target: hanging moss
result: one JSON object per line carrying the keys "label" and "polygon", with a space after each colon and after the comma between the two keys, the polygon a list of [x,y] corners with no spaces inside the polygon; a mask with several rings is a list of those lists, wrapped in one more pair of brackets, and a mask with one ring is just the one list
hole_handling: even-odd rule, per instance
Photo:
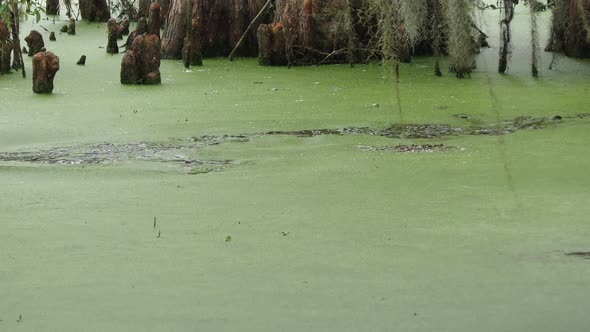
{"label": "hanging moss", "polygon": [[448,34],[447,39],[450,71],[456,74],[457,78],[462,78],[469,77],[473,69],[475,59],[473,25],[473,18],[474,2],[470,0],[445,0],[443,8],[444,17],[448,27],[447,32]]}

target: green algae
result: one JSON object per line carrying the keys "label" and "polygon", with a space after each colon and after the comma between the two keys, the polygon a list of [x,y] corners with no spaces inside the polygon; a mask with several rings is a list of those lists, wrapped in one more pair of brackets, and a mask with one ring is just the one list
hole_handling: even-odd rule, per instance
{"label": "green algae", "polygon": [[[365,331],[585,331],[590,322],[586,310],[590,268],[587,260],[564,254],[589,251],[589,118],[573,118],[590,110],[586,99],[590,88],[588,61],[561,59],[555,71],[543,70],[541,80],[529,78],[528,52],[515,48],[509,76],[494,73],[496,49],[484,50],[471,80],[457,80],[451,75],[432,77],[433,59],[421,58],[401,69],[400,95],[406,124],[446,124],[453,127],[499,126],[497,119],[565,117],[562,123],[502,136],[468,135],[410,139],[368,135],[255,135],[247,140],[241,135],[350,127],[383,129],[399,122],[389,82],[378,65],[272,68],[258,67],[253,59],[211,60],[187,73],[179,61],[162,62],[163,86],[151,87],[121,86],[118,82],[119,55],[106,55],[105,25],[79,23],[76,36],[58,35],[58,41],[47,45],[62,58],[53,96],[32,95],[30,81],[13,74],[0,79],[0,117],[0,152],[14,154],[73,147],[119,146],[136,151],[135,141],[147,145],[159,160],[176,158],[176,147],[199,145],[184,160],[231,160],[242,165],[213,173],[189,176],[174,163],[119,158],[119,163],[70,165],[6,161],[0,162],[0,330],[119,331]],[[390,153],[386,151],[364,151],[357,146],[384,146],[438,143],[463,149],[441,153]],[[85,67],[74,65],[81,54],[89,56]],[[493,111],[488,81],[498,99]],[[514,26],[524,26],[528,18],[516,16]],[[515,39],[528,34],[515,28]],[[506,164],[510,172],[512,183],[507,183]],[[235,139],[217,141],[225,135]]]}

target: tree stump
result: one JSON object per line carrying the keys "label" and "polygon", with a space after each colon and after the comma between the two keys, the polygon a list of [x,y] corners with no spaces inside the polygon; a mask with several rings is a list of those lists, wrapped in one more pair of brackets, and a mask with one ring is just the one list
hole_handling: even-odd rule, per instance
{"label": "tree stump", "polygon": [[59,58],[51,52],[41,52],[34,55],[32,60],[33,80],[33,92],[39,94],[48,93],[52,93],[54,86],[53,82],[55,75],[60,68],[59,63]]}
{"label": "tree stump", "polygon": [[69,21],[67,30],[67,34],[71,35],[75,35],[76,33],[76,23],[74,18],[72,16]]}
{"label": "tree stump", "polygon": [[0,20],[0,74],[2,74],[10,72],[11,68],[10,69],[11,59],[12,44],[10,41],[10,33],[6,25]]}
{"label": "tree stump", "polygon": [[160,40],[158,36],[151,34],[143,34],[134,39],[131,47],[126,53],[122,60],[121,66],[120,79],[122,84],[161,84],[161,78],[159,70],[161,57]]}
{"label": "tree stump", "polygon": [[119,26],[114,18],[110,18],[108,22],[108,42],[106,50],[107,53],[111,54],[115,54],[119,53],[119,51],[117,41],[119,33]]}
{"label": "tree stump", "polygon": [[28,56],[33,56],[38,53],[41,52],[44,47],[45,47],[44,42],[42,35],[38,31],[34,30],[33,29],[25,39],[26,43],[29,48],[28,52]]}

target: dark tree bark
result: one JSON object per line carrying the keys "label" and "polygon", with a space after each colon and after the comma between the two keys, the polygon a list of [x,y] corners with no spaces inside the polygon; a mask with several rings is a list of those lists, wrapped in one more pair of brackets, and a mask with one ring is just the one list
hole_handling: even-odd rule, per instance
{"label": "dark tree bark", "polygon": [[146,17],[146,19],[148,14],[150,3],[151,3],[150,0],[139,0],[138,3],[138,13],[139,17]]}
{"label": "dark tree bark", "polygon": [[6,25],[0,20],[0,74],[4,74],[10,72],[12,45],[10,38],[10,33]]}
{"label": "dark tree bark", "polygon": [[[206,57],[226,56],[230,53],[245,31],[252,20],[260,11],[267,0],[192,0],[191,22],[195,21],[198,28],[202,54]],[[166,17],[165,26],[162,35],[162,45],[163,57],[179,59],[182,57],[182,51],[187,30],[186,7],[183,0],[170,0],[170,8]],[[257,52],[256,29],[252,29],[247,35],[246,40],[237,52],[237,56],[255,56]],[[270,23],[271,12],[267,11],[260,19],[260,23]]]}
{"label": "dark tree bark", "polygon": [[110,12],[106,0],[79,0],[79,5],[81,17],[86,20],[93,22],[107,22],[110,17]]}
{"label": "dark tree bark", "polygon": [[59,13],[59,9],[60,5],[59,4],[59,0],[46,0],[46,14],[51,15],[58,15]]}
{"label": "dark tree bark", "polygon": [[[16,70],[21,69],[23,73],[23,77],[25,77],[24,66],[22,56],[22,52],[20,44],[19,29],[20,29],[19,16],[19,11],[18,7],[15,2],[11,16],[10,29],[12,33],[13,58],[12,61],[12,68]],[[17,15],[13,14],[17,12]]]}
{"label": "dark tree bark", "polygon": [[201,46],[200,33],[197,21],[192,19],[191,25],[187,29],[187,36],[184,40],[183,55],[183,63],[186,69],[192,66],[202,66],[202,59]]}
{"label": "dark tree bark", "polygon": [[155,2],[150,5],[148,21],[148,33],[160,37],[161,20],[160,13],[160,5],[156,2]]}
{"label": "dark tree bark", "polygon": [[588,25],[590,24],[590,0],[571,0],[570,5],[566,33],[566,42],[564,46],[565,47],[564,51],[566,55],[573,57],[586,58],[590,57],[590,30]]}
{"label": "dark tree bark", "polygon": [[505,73],[508,68],[508,57],[510,52],[511,32],[510,28],[510,24],[514,16],[514,5],[512,0],[503,0],[503,6],[501,12],[503,16],[501,22],[500,21],[501,36],[500,55],[499,60],[498,71],[501,73]]}
{"label": "dark tree bark", "polygon": [[273,24],[261,24],[258,28],[257,34],[259,53],[259,64],[266,66],[281,66],[287,64],[287,59],[285,51],[285,42],[282,23],[281,22]]}
{"label": "dark tree bark", "polygon": [[170,7],[164,31],[162,33],[162,57],[165,59],[180,59],[182,56],[182,51],[184,39],[186,31],[187,20],[186,19],[186,7],[183,0],[171,0]]}

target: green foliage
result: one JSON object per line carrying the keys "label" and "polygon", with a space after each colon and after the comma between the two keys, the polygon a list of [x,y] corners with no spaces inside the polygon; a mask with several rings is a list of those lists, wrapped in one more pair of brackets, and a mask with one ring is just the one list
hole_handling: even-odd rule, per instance
{"label": "green foliage", "polygon": [[0,3],[0,20],[7,22],[11,21],[12,14],[16,11],[26,19],[33,16],[37,24],[41,19],[41,15],[46,12],[40,0],[5,0]]}

